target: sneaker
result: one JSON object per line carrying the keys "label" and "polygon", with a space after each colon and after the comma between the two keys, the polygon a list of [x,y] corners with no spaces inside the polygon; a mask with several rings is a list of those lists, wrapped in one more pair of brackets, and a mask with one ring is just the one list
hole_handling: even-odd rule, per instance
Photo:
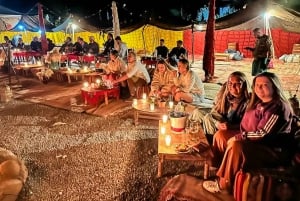
{"label": "sneaker", "polygon": [[221,191],[220,186],[219,188],[219,183],[216,181],[204,181],[203,184],[203,188],[209,192],[212,193],[217,193]]}

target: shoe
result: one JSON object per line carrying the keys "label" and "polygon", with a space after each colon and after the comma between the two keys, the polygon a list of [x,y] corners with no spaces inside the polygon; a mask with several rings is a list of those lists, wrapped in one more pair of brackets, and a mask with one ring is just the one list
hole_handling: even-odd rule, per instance
{"label": "shoe", "polygon": [[212,180],[208,181],[204,181],[203,184],[203,188],[209,192],[212,193],[217,193],[221,191],[218,181],[214,180],[216,181],[211,181]]}

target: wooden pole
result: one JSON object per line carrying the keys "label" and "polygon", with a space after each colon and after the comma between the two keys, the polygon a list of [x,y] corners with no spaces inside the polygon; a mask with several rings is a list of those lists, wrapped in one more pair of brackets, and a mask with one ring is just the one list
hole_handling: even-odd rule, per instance
{"label": "wooden pole", "polygon": [[38,10],[39,24],[41,32],[41,40],[42,50],[42,54],[46,54],[48,50],[48,46],[46,37],[46,33],[44,21],[42,5],[39,2],[38,5]]}
{"label": "wooden pole", "polygon": [[214,75],[214,62],[215,58],[214,53],[214,47],[215,41],[214,37],[215,25],[215,0],[210,0],[209,7],[209,15],[208,19],[206,32],[205,37],[205,42],[203,60],[203,69],[205,73],[205,81],[208,81],[212,79]]}

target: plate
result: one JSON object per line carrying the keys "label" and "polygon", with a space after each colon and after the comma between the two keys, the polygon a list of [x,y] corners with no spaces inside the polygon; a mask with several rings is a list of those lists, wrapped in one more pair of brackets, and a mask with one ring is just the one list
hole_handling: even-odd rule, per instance
{"label": "plate", "polygon": [[178,153],[190,153],[192,150],[193,149],[189,146],[185,144],[177,144],[175,147],[175,151]]}
{"label": "plate", "polygon": [[177,153],[183,153],[181,154],[191,153],[192,151],[192,149],[190,148],[184,151],[182,151],[176,150]]}

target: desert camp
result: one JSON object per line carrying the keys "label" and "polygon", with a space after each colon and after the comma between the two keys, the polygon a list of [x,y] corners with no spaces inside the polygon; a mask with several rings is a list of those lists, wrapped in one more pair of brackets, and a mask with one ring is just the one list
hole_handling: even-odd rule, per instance
{"label": "desert camp", "polygon": [[[299,140],[300,36],[300,5],[292,2],[255,0],[243,1],[209,0],[202,2],[191,1],[190,5],[177,1],[164,6],[155,1],[142,3],[145,9],[133,7],[131,1],[105,1],[92,6],[62,1],[55,4],[46,0],[39,2],[18,2],[22,9],[7,3],[0,6],[0,67],[0,137],[0,201],[77,200],[130,201],[143,200],[158,201],[177,200],[200,201],[242,201],[247,200],[300,201],[299,186],[300,144]],[[179,56],[172,52],[178,49],[182,51]]]}

